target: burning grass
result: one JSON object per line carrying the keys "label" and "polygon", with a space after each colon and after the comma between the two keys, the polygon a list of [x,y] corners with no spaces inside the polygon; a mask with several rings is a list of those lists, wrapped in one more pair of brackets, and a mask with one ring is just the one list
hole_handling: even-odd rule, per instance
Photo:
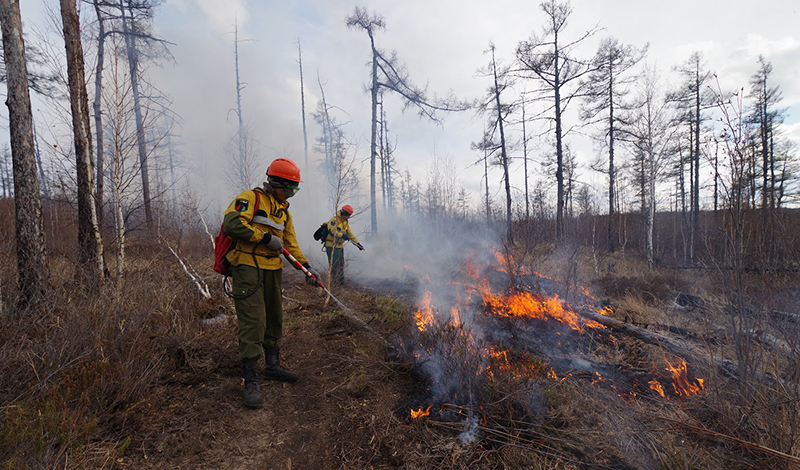
{"label": "burning grass", "polygon": [[[504,453],[510,448],[522,448],[566,467],[649,468],[796,468],[800,465],[797,397],[800,374],[792,358],[798,341],[789,333],[798,331],[792,315],[781,311],[771,316],[784,322],[785,331],[771,334],[762,330],[740,331],[747,321],[732,314],[729,307],[715,308],[713,289],[671,274],[637,277],[606,278],[599,283],[618,309],[606,311],[580,286],[540,275],[521,266],[506,266],[514,257],[497,255],[494,261],[502,264],[496,269],[467,261],[458,284],[432,286],[416,314],[421,367],[434,361],[439,372],[446,370],[446,359],[430,357],[447,350],[429,347],[439,340],[431,338],[457,323],[463,343],[452,363],[461,362],[467,349],[473,365],[451,365],[450,376],[427,372],[431,390],[424,403],[430,414],[420,421],[429,427],[451,430],[460,440]],[[581,315],[588,308],[681,338],[684,349],[700,356],[678,357],[662,349],[586,322]],[[702,307],[678,307],[673,302],[678,292],[686,292],[691,283],[693,292],[707,298]],[[733,367],[713,368],[704,356],[739,357]],[[469,385],[470,393],[439,388],[436,380]],[[764,326],[768,315],[758,311],[744,311],[759,321],[752,323]],[[560,299],[560,290],[579,305],[574,309]],[[724,334],[726,314],[736,328]]]}
{"label": "burning grass", "polygon": [[[691,459],[678,457],[680,451],[663,444],[677,441],[683,430],[672,431],[662,440],[661,413],[707,402],[708,381],[695,375],[698,371],[681,358],[669,356],[662,350],[620,338],[596,323],[588,320],[557,297],[515,288],[505,291],[493,288],[510,269],[501,269],[499,274],[466,262],[464,281],[431,287],[415,312],[416,346],[411,348],[430,389],[420,406],[408,410],[409,419],[456,432],[461,443],[479,443],[490,448],[524,447],[568,466],[578,463],[613,467],[654,468],[667,463],[700,463],[723,469],[729,462],[700,445]],[[517,268],[515,281],[554,289],[557,281]],[[584,289],[582,309],[590,305],[591,299]],[[687,413],[686,422],[698,419]],[[593,442],[588,447],[579,442]],[[651,418],[642,420],[643,413]]]}

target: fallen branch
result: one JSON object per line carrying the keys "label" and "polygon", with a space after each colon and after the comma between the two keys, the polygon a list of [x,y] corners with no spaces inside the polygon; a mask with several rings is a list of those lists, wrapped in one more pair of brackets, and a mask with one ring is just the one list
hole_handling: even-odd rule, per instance
{"label": "fallen branch", "polygon": [[[682,341],[667,337],[654,332],[642,329],[632,325],[587,309],[583,309],[577,313],[614,331],[634,337],[646,343],[661,347],[689,362],[702,363],[708,365],[715,364],[726,376],[740,377],[738,365],[733,361],[719,357],[710,358],[707,350]],[[775,386],[781,381],[769,373],[761,371],[755,371],[755,376],[770,386]]]}
{"label": "fallen branch", "polygon": [[197,287],[201,295],[206,299],[211,299],[212,295],[211,294],[210,289],[204,280],[191,265],[184,261],[178,254],[169,244],[166,239],[162,235],[161,239],[170,251],[176,258],[185,272],[187,274]]}

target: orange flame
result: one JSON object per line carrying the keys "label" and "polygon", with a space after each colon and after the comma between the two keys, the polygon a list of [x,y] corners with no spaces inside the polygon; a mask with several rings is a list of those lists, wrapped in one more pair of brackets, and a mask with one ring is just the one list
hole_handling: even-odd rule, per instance
{"label": "orange flame", "polygon": [[649,382],[649,388],[657,392],[663,397],[665,397],[665,394],[662,386],[661,383],[655,380],[653,380]]}
{"label": "orange flame", "polygon": [[432,292],[427,291],[419,308],[414,315],[419,332],[425,331],[427,327],[433,324],[434,320],[433,313],[433,309],[431,305],[432,296]]}
{"label": "orange flame", "polygon": [[558,297],[547,298],[527,292],[516,292],[505,296],[491,293],[485,286],[479,286],[484,300],[484,304],[488,306],[493,314],[506,317],[514,317],[544,319],[551,318],[568,325],[575,330],[580,330],[582,323],[592,327],[600,327],[598,323],[589,321],[583,322],[581,317],[575,312],[565,307]]}
{"label": "orange flame", "polygon": [[699,394],[704,388],[704,383],[703,379],[697,378],[690,380],[688,377],[686,361],[681,360],[677,367],[672,365],[665,357],[665,361],[667,364],[667,370],[672,373],[672,385],[677,395],[684,396]]}
{"label": "orange flame", "polygon": [[[471,260],[467,260],[465,271],[475,282],[473,289],[482,296],[484,304],[493,314],[505,317],[535,318],[544,320],[553,319],[566,324],[578,331],[584,326],[595,328],[604,328],[599,323],[584,319],[577,313],[565,307],[562,301],[556,296],[549,298],[527,292],[514,292],[506,295],[494,293],[487,279],[483,278],[479,275],[478,270]],[[495,255],[503,266],[507,266],[506,258],[500,253],[495,250]]]}
{"label": "orange flame", "polygon": [[507,257],[502,253],[495,249],[493,251],[496,259],[500,267],[500,271],[505,273],[510,274],[510,269],[509,269],[514,261],[513,256],[509,255]]}
{"label": "orange flame", "polygon": [[415,410],[411,409],[410,414],[411,418],[414,419],[418,419],[425,416],[429,416],[430,414],[430,409],[432,405],[429,405],[427,409],[422,411],[421,407],[419,410]]}

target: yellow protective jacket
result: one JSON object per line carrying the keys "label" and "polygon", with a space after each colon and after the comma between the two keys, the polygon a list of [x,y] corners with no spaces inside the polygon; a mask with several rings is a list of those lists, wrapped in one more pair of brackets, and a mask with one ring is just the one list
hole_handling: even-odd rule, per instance
{"label": "yellow protective jacket", "polygon": [[349,240],[356,244],[360,243],[349,226],[349,222],[342,219],[338,214],[327,222],[329,233],[325,241],[325,247],[343,248],[345,241]]}
{"label": "yellow protective jacket", "polygon": [[[252,255],[254,246],[258,265],[260,269],[275,270],[280,269],[285,265],[277,251],[267,249],[265,245],[269,238],[263,244],[259,244],[267,234],[280,237],[284,246],[301,264],[308,265],[308,261],[301,251],[297,241],[291,215],[288,210],[289,202],[279,202],[270,191],[259,188],[241,193],[236,197],[226,210],[223,223],[224,232],[236,241],[235,248],[228,253],[227,258],[232,265],[246,265],[255,267],[255,263]],[[254,191],[259,191],[259,207],[255,208],[255,196]]]}

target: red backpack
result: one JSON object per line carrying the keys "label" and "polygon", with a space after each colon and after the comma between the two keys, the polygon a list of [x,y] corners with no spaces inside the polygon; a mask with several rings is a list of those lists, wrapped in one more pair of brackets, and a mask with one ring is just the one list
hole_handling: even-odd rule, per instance
{"label": "red backpack", "polygon": [[[230,269],[231,265],[227,258],[227,254],[235,247],[235,241],[224,232],[224,223],[223,223],[217,236],[214,241],[214,254],[215,258],[214,263],[214,271],[227,277],[231,275]],[[254,216],[258,209],[260,202],[259,191],[253,190],[255,197]]]}

